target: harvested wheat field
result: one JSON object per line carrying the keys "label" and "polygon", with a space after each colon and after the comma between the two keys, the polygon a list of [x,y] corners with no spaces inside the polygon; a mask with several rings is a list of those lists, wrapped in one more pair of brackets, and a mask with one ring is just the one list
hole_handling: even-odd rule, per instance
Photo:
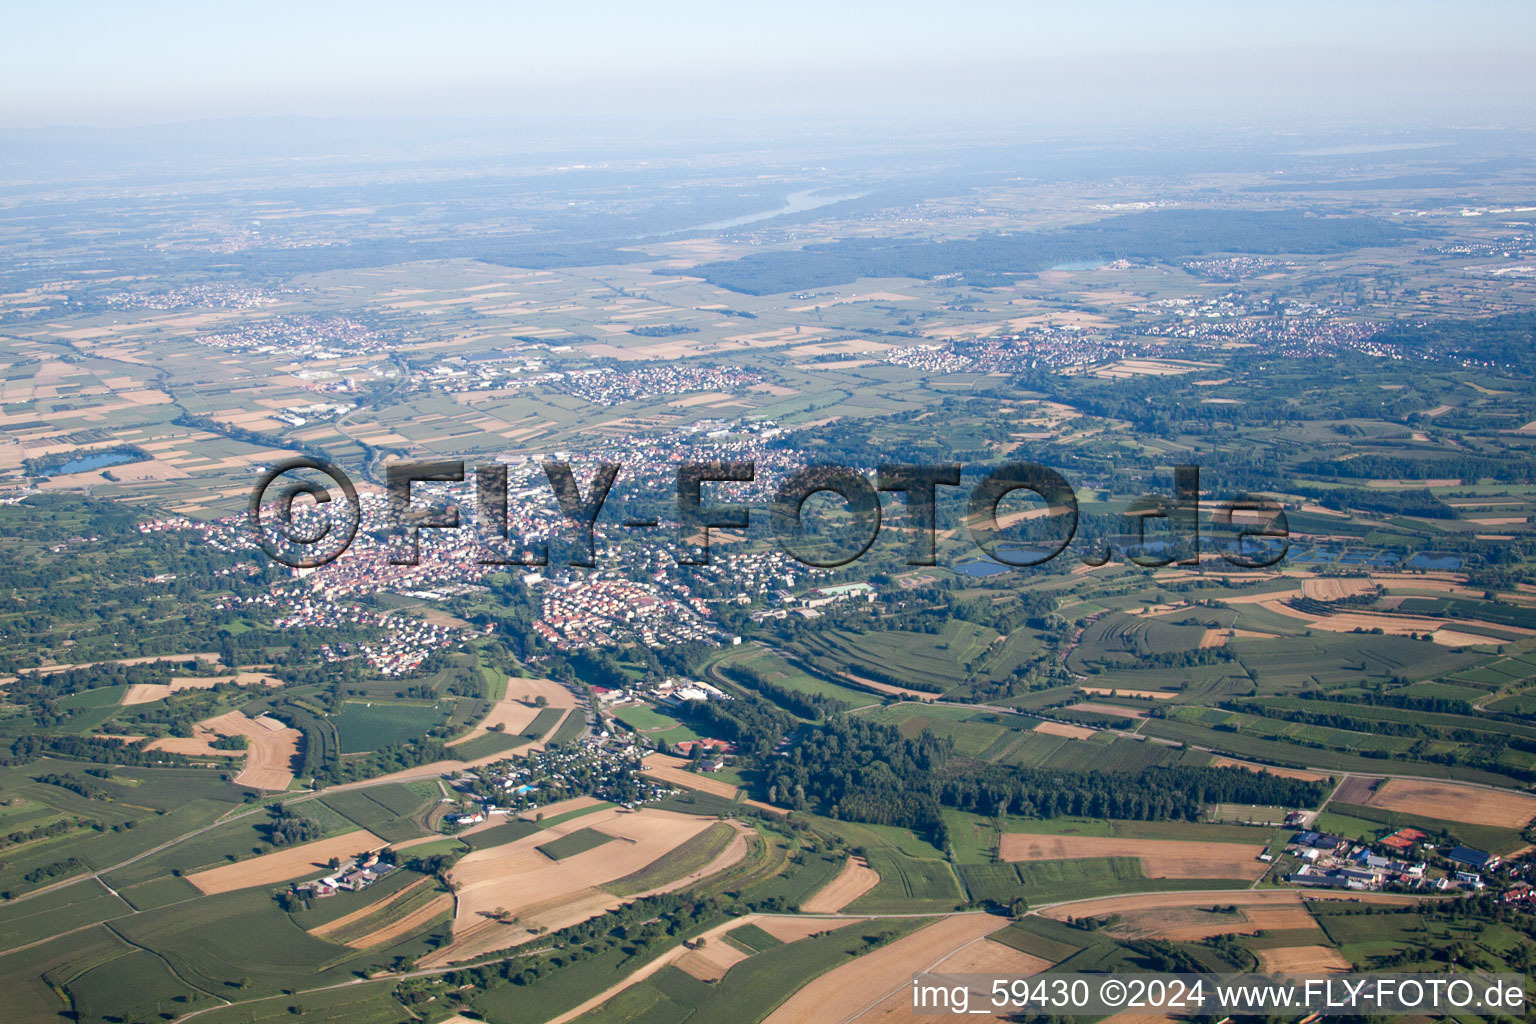
{"label": "harvested wheat field", "polygon": [[351,948],[366,949],[387,944],[420,928],[435,918],[451,912],[454,906],[453,896],[448,893],[442,893],[427,904],[398,919],[347,943]]}
{"label": "harvested wheat field", "polygon": [[[1052,966],[1050,961],[1010,948],[985,937],[965,945],[933,967],[933,972],[949,974],[983,974],[997,976],[1026,976],[1035,974]],[[879,1004],[861,1013],[854,1019],[861,1024],[904,1024],[916,1019],[912,1011],[910,992],[904,989],[890,994]],[[991,991],[973,979],[970,998],[971,1011],[966,1019],[999,1022],[1018,1019],[1016,1014],[998,1016],[991,1014]]]}
{"label": "harvested wheat field", "polygon": [[851,924],[866,922],[869,918],[851,917],[775,916],[763,916],[755,922],[759,928],[783,942],[790,943],[813,936],[838,930]]}
{"label": "harvested wheat field", "polygon": [[[933,699],[939,695],[930,691],[924,691],[880,682],[845,671],[837,673],[839,677],[863,689],[910,698],[921,701]],[[811,424],[802,424],[802,427],[807,427]]]}
{"label": "harvested wheat field", "polygon": [[1401,779],[1388,779],[1378,787],[1365,802],[1370,806],[1439,819],[1520,829],[1536,817],[1536,796],[1449,783]]}
{"label": "harvested wheat field", "polygon": [[[648,866],[713,824],[713,820],[652,808],[630,811],[612,807],[587,814],[511,843],[469,853],[454,866],[449,876],[459,889],[451,944],[421,962],[424,967],[444,964],[529,941],[533,927],[543,926],[553,930],[573,924],[620,904],[623,900],[595,888]],[[581,829],[595,829],[616,840],[559,860],[551,860],[537,849],[557,835]],[[508,926],[494,919],[497,908],[521,919],[518,926]]]}
{"label": "harvested wheat field", "polygon": [[[1252,902],[1244,895],[1231,897],[1207,895],[1200,899],[1191,899],[1183,906],[1146,907],[1120,911],[1121,921],[1107,931],[1118,938],[1155,938],[1176,941],[1199,941],[1212,936],[1282,930],[1316,930],[1318,941],[1323,941],[1323,934],[1299,898],[1289,903],[1272,901]],[[1236,906],[1235,914],[1212,909],[1218,907]]]}
{"label": "harvested wheat field", "polygon": [[216,684],[232,682],[242,686],[259,684],[274,687],[282,686],[285,681],[263,673],[244,671],[230,675],[198,677],[177,677],[164,684],[144,683],[130,685],[120,701],[121,705],[127,706],[148,703],[166,698],[177,692],[194,689],[212,689]]}
{"label": "harvested wheat field", "polygon": [[[689,950],[677,960],[677,969],[683,970],[701,981],[718,981],[728,971],[752,954],[722,941],[712,941],[699,949]],[[798,943],[803,938],[837,930],[864,921],[869,918],[844,918],[754,917],[752,922],[782,943]],[[740,924],[739,920],[730,924]]]}
{"label": "harvested wheat field", "polygon": [[229,864],[186,875],[186,879],[205,894],[222,893],[255,886],[273,884],[324,872],[331,857],[346,859],[363,852],[381,849],[387,845],[386,841],[366,830],[351,832]]}
{"label": "harvested wheat field", "polygon": [[880,876],[863,858],[850,857],[836,876],[821,889],[802,902],[801,908],[804,913],[831,913],[839,911],[875,887],[880,882]]}
{"label": "harvested wheat field", "polygon": [[1372,593],[1376,585],[1372,580],[1358,578],[1323,578],[1304,580],[1302,586],[1304,596],[1313,600],[1332,602],[1355,596]]}
{"label": "harvested wheat field", "polygon": [[537,717],[540,709],[534,705],[510,700],[504,700],[493,704],[486,716],[462,736],[449,741],[446,745],[451,748],[492,731],[499,731],[511,736],[517,736],[527,729]]}
{"label": "harvested wheat field", "polygon": [[1278,777],[1309,781],[1325,781],[1329,775],[1293,768],[1275,766],[1244,761],[1220,755],[1214,755],[1210,762],[1210,767],[1234,767],[1256,772],[1267,772]]}
{"label": "harvested wheat field", "polygon": [[1312,974],[1331,972],[1349,972],[1354,968],[1335,948],[1321,945],[1310,945],[1269,949],[1257,951],[1260,960],[1259,969],[1260,973],[1279,973]]}
{"label": "harvested wheat field", "polygon": [[1039,733],[1066,737],[1076,739],[1086,739],[1095,736],[1095,730],[1085,727],[1050,721],[1041,721],[1032,731]]}
{"label": "harvested wheat field", "polygon": [[1000,855],[1002,860],[1013,862],[1115,857],[1139,858],[1148,878],[1233,878],[1258,879],[1269,865],[1257,860],[1264,846],[1235,843],[1136,839],[1108,837],[1006,833],[1001,836]]}
{"label": "harvested wheat field", "polygon": [[913,975],[931,969],[966,946],[999,929],[1000,920],[987,914],[962,914],[944,918],[886,946],[829,971],[800,989],[767,1017],[764,1024],[828,1024],[856,1020],[878,1020],[885,1017],[888,1001],[904,1015],[889,1019],[910,1020],[912,1015],[907,991]]}
{"label": "harvested wheat field", "polygon": [[[680,945],[668,950],[639,968],[614,985],[594,995],[575,1007],[550,1020],[545,1024],[567,1024],[608,1001],[622,991],[648,978],[666,966],[676,964],[690,954],[691,949]],[[705,940],[706,947],[717,944],[724,945],[722,936],[727,932],[746,924],[760,923],[761,919],[756,914],[748,914],[741,917],[733,918],[702,933],[699,938]]]}
{"label": "harvested wheat field", "polygon": [[407,897],[411,893],[423,888],[433,881],[429,878],[423,877],[387,897],[381,901],[366,905],[348,914],[307,930],[310,935],[322,938],[341,930],[379,911],[384,904]]}
{"label": "harvested wheat field", "polygon": [[682,766],[691,763],[683,759],[655,753],[647,756],[643,762],[644,774],[665,783],[702,792],[729,800],[734,800],[738,793],[738,787],[719,779],[713,778],[708,775],[684,770]]}
{"label": "harvested wheat field", "polygon": [[[1252,890],[1220,894],[1181,892],[1131,894],[1093,898],[1065,903],[1042,910],[1042,914],[1057,920],[1086,915],[1103,916],[1118,914],[1124,916],[1142,911],[1181,907],[1235,904],[1246,909],[1256,907],[1303,907],[1302,894],[1299,890],[1276,889],[1272,890]],[[1308,893],[1308,898],[1315,898],[1315,894]],[[1350,893],[1351,898],[1361,894]]]}
{"label": "harvested wheat field", "polygon": [[[245,766],[233,779],[238,784],[260,789],[285,791],[293,780],[292,767],[300,748],[303,734],[268,716],[250,719],[236,710],[195,724],[192,737],[166,737],[149,742],[145,749],[199,756],[245,756]],[[250,743],[245,751],[215,749],[211,744],[217,737],[245,736]]]}
{"label": "harvested wheat field", "polygon": [[1377,629],[1388,635],[1404,636],[1427,633],[1431,640],[1444,646],[1468,646],[1474,643],[1495,645],[1501,642],[1494,637],[1467,632],[1459,632],[1449,627],[1461,626],[1470,629],[1487,628],[1524,637],[1536,636],[1536,630],[1469,619],[1439,619],[1415,615],[1361,612],[1346,612],[1319,616],[1299,610],[1280,600],[1261,602],[1262,608],[1308,623],[1311,627],[1339,633],[1366,632]]}
{"label": "harvested wheat field", "polygon": [[[534,721],[541,709],[537,702],[542,697],[546,707],[569,711],[577,706],[577,696],[558,682],[543,678],[509,677],[504,697],[493,705],[487,715],[464,735],[449,742],[447,746],[452,747],[466,742],[490,731],[496,726],[501,726],[500,731],[513,736],[520,734]],[[543,749],[541,742],[519,749],[520,754],[536,752]],[[550,730],[550,735],[564,722]]]}
{"label": "harvested wheat field", "polygon": [[942,961],[934,970],[943,973],[982,973],[1000,975],[1031,975],[1052,967],[1052,961],[1021,951],[986,938],[982,938],[964,946]]}
{"label": "harvested wheat field", "polygon": [[674,966],[700,981],[716,981],[725,976],[729,969],[749,957],[748,953],[724,941],[718,941],[711,943],[706,940],[705,947],[690,949],[678,958]]}
{"label": "harvested wheat field", "polygon": [[1225,646],[1232,637],[1233,633],[1232,629],[1217,629],[1207,628],[1199,641],[1199,648],[1216,648]]}
{"label": "harvested wheat field", "polygon": [[[530,812],[524,812],[520,817],[533,819],[542,818],[552,819],[570,812],[600,805],[605,802],[591,795],[581,795],[538,807]],[[567,826],[557,825],[548,830],[550,835],[558,834],[564,831]],[[487,820],[486,825],[490,826],[491,822]]]}

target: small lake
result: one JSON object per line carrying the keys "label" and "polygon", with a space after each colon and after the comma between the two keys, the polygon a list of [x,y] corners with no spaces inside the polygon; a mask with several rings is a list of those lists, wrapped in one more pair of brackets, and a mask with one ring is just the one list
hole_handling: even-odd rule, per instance
{"label": "small lake", "polygon": [[140,456],[123,452],[101,452],[81,456],[65,463],[52,472],[56,474],[66,474],[90,471],[141,460]]}

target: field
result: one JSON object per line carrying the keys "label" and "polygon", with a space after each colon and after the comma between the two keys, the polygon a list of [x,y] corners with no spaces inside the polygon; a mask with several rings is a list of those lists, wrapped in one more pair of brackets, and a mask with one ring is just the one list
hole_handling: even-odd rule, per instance
{"label": "field", "polygon": [[800,904],[802,912],[812,914],[838,912],[874,888],[880,881],[880,876],[862,858],[850,857],[835,877],[826,885]]}
{"label": "field", "polygon": [[[487,714],[466,733],[449,742],[449,746],[471,742],[484,735],[496,733],[510,737],[525,734],[539,717],[542,709],[568,710],[576,706],[576,696],[567,688],[550,679],[519,676],[506,678],[500,697],[492,705]],[[539,734],[555,727],[551,724]]]}
{"label": "field", "polygon": [[1259,950],[1260,970],[1265,973],[1291,973],[1305,975],[1336,972],[1350,972],[1354,966],[1336,950],[1331,947],[1320,945],[1307,945]]}
{"label": "field", "polygon": [[660,754],[649,754],[645,760],[645,774],[664,782],[684,788],[697,790],[728,800],[736,800],[739,791],[737,787],[706,773],[687,771],[681,766],[690,763],[682,759]]}
{"label": "field", "polygon": [[1090,728],[1052,721],[1042,721],[1035,727],[1034,731],[1043,735],[1058,736],[1073,739],[1091,739],[1096,735],[1096,731]]}
{"label": "field", "polygon": [[748,850],[747,839],[749,833],[745,827],[733,822],[716,822],[648,865],[633,873],[604,884],[602,888],[617,896],[626,896],[674,887],[694,879],[704,878],[742,860]]}
{"label": "field", "polygon": [[599,847],[606,843],[614,841],[614,837],[610,836],[591,828],[583,828],[568,833],[535,848],[554,861],[563,860]]}
{"label": "field", "polygon": [[1316,930],[1317,926],[1297,891],[1259,891],[1219,895],[1166,893],[1107,898],[1084,904],[1070,904],[1044,911],[1047,915],[1058,920],[1086,912],[1098,917],[1118,917],[1118,921],[1106,927],[1107,933],[1121,939],[1158,938],[1179,941],[1197,941],[1216,935]]}
{"label": "field", "polygon": [[1304,781],[1324,781],[1330,776],[1298,769],[1253,763],[1219,755],[1214,755],[1209,762],[1212,767],[1237,767],[1258,772],[1267,772],[1280,777],[1296,779]]}
{"label": "field", "polygon": [[1388,779],[1371,794],[1367,800],[1359,801],[1369,806],[1432,818],[1517,829],[1525,827],[1536,815],[1536,796],[1443,783],[1404,779]]}
{"label": "field", "polygon": [[1259,878],[1269,866],[1256,860],[1266,847],[1224,842],[1189,842],[1176,840],[1124,839],[1110,837],[1003,833],[1000,854],[1002,860],[1011,862],[1048,861],[1086,858],[1124,857],[1139,859],[1148,878]]}
{"label": "field", "polygon": [[208,745],[217,736],[244,736],[248,740],[244,766],[234,779],[237,783],[259,789],[286,790],[292,783],[294,762],[298,756],[303,737],[302,733],[269,716],[250,719],[236,710],[196,724],[190,740],[164,739],[153,741],[146,746],[156,749],[197,754],[221,753]]}
{"label": "field", "polygon": [[379,849],[387,845],[386,841],[364,830],[358,830],[226,865],[190,874],[185,879],[205,894],[221,893],[286,881],[324,872],[328,861],[333,857],[344,859],[359,853]]}
{"label": "field", "polygon": [[383,896],[368,906],[309,930],[309,934],[361,950],[383,945],[418,930],[437,918],[451,916],[453,905],[453,895],[443,891],[434,878],[420,878],[403,888]]}
{"label": "field", "polygon": [[330,716],[336,730],[341,752],[345,754],[365,752],[420,738],[433,728],[443,725],[451,712],[451,705],[443,703],[425,704],[350,700],[345,702],[340,710]]}
{"label": "field", "polygon": [[989,915],[972,914],[944,918],[883,947],[827,972],[795,993],[766,1018],[766,1024],[819,1024],[824,1021],[853,1019],[910,986],[912,974],[933,969],[945,959],[1002,927],[1000,920]]}
{"label": "field", "polygon": [[242,686],[257,685],[276,687],[284,685],[283,680],[264,673],[242,671],[227,676],[185,677],[173,677],[167,684],[140,683],[129,686],[122,696],[120,702],[124,707],[161,700],[175,693],[190,689],[209,689],[221,683],[235,683]]}
{"label": "field", "polygon": [[418,783],[396,783],[325,794],[320,802],[356,824],[391,842],[396,842],[421,837],[426,831],[412,816],[420,814],[434,798],[436,787]]}
{"label": "field", "polygon": [[[451,946],[433,956],[433,962],[447,962],[528,941],[533,926],[557,928],[582,920],[617,904],[617,898],[597,887],[643,869],[711,826],[710,820],[649,808],[629,813],[615,808],[585,814],[571,823],[551,825],[527,838],[470,853],[454,865],[450,877],[459,888]],[[552,861],[539,848],[569,834],[586,830],[599,830],[616,840]],[[498,909],[520,918],[520,927],[500,923],[495,913]]]}

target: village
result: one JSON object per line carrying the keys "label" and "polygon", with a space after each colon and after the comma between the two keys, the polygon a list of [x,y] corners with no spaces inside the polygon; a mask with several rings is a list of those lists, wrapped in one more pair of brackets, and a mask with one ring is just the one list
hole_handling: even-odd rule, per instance
{"label": "village", "polygon": [[1493,881],[1500,882],[1505,902],[1530,900],[1535,893],[1524,877],[1527,866],[1460,844],[1443,853],[1426,832],[1406,826],[1374,842],[1357,842],[1334,834],[1307,829],[1298,832],[1284,850],[1301,864],[1285,878],[1291,884],[1309,888],[1372,891],[1424,892],[1428,893],[1481,892]]}

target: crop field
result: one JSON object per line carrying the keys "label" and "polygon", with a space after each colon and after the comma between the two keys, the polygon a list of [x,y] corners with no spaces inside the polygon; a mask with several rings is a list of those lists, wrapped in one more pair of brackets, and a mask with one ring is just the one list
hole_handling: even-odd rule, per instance
{"label": "crop field", "polygon": [[855,689],[803,671],[773,652],[755,644],[745,644],[724,654],[714,664],[727,672],[732,665],[748,666],[762,673],[773,683],[795,690],[843,701],[855,707],[867,706],[873,699],[867,691]]}
{"label": "crop field", "polygon": [[461,838],[461,842],[473,850],[479,850],[504,844],[532,835],[542,830],[542,825],[531,821],[513,820],[503,824],[465,834]]}
{"label": "crop field", "polygon": [[[837,630],[806,634],[796,644],[813,666],[835,666],[834,671],[856,679],[869,679],[879,684],[915,690],[920,694],[940,694],[949,690],[968,673],[970,664],[985,651],[990,638],[985,639],[972,628],[952,631],[951,637],[891,630],[865,634],[852,634]],[[952,621],[946,626],[968,625]]]}
{"label": "crop field", "polygon": [[672,885],[690,876],[708,874],[741,860],[747,853],[745,829],[726,822],[716,822],[656,860],[637,871],[604,884],[602,888],[617,896],[627,896]]}
{"label": "crop field", "polygon": [[999,856],[1006,861],[1047,861],[1086,858],[1126,857],[1139,859],[1148,878],[1234,878],[1257,879],[1268,866],[1257,859],[1266,847],[1222,842],[1194,842],[1174,840],[1126,839],[1112,837],[1003,833]]}
{"label": "crop field", "polygon": [[341,922],[321,933],[311,933],[359,950],[364,950],[385,945],[412,933],[451,918],[454,902],[452,895],[431,884],[423,884],[418,887],[409,887],[380,905],[370,909],[370,913]]}
{"label": "crop field", "polygon": [[647,755],[644,762],[645,774],[668,784],[696,790],[733,802],[739,795],[738,787],[705,773],[686,770],[684,766],[691,762],[659,753]]}
{"label": "crop field", "polygon": [[552,860],[559,861],[599,847],[606,843],[614,841],[613,837],[590,828],[583,828],[563,835],[556,839],[535,848]]}
{"label": "crop field", "polygon": [[508,753],[528,745],[529,739],[521,734],[509,734],[492,731],[478,734],[452,747],[453,755],[469,763],[498,754]]}
{"label": "crop field", "polygon": [[909,987],[912,975],[999,929],[1001,922],[988,914],[945,917],[873,952],[868,953],[826,973],[795,993],[766,1018],[766,1024],[816,1024],[823,1021],[848,1019],[876,1001]]}
{"label": "crop field", "polygon": [[1158,655],[1198,649],[1209,626],[1210,612],[1191,609],[1174,615],[1151,617],[1112,613],[1101,617],[1086,629],[1067,664],[1073,671],[1090,674],[1107,669],[1124,668],[1149,655]]}
{"label": "crop field", "polygon": [[[1057,907],[1042,911],[1046,916],[1059,920],[1088,913],[1098,917],[1120,916],[1121,921],[1109,927],[1110,934],[1131,938],[1152,937],[1188,940],[1219,934],[1238,934],[1262,929],[1268,931],[1311,929],[1318,927],[1301,894],[1293,890],[1251,890],[1217,897],[1207,894],[1170,892],[1129,895],[1096,899],[1087,903]],[[1236,914],[1212,911],[1213,905],[1236,907]]]}
{"label": "crop field", "polygon": [[411,784],[392,784],[339,792],[325,796],[320,802],[357,825],[391,842],[396,842],[425,835],[427,831],[410,817],[425,809],[431,797],[411,788]]}
{"label": "crop field", "polygon": [[803,913],[834,913],[840,911],[873,889],[881,881],[878,872],[871,868],[863,857],[850,856],[834,878],[800,904]]}
{"label": "crop field", "polygon": [[[1380,772],[1383,761],[1343,751],[1300,747],[1293,743],[1220,730],[1189,722],[1153,719],[1144,723],[1140,731],[1144,734],[1206,747],[1232,757],[1287,766],[1327,771],[1366,773]],[[1459,765],[1444,765],[1431,762],[1414,762],[1414,774],[1494,785],[1510,785],[1510,777],[1484,769]]]}
{"label": "crop field", "polygon": [[955,741],[957,752],[972,757],[981,756],[1011,732],[1025,732],[1031,721],[1018,716],[971,711],[961,708],[912,704],[897,704],[866,713],[872,719],[896,726],[904,736],[913,737],[926,730]]}
{"label": "crop field", "polygon": [[1432,818],[1517,829],[1525,827],[1536,815],[1536,797],[1473,787],[1406,779],[1388,779],[1363,802],[1369,806]]}
{"label": "crop field", "polygon": [[347,965],[356,963],[354,950],[309,936],[285,914],[275,912],[269,892],[232,892],[134,916],[114,925],[128,940],[159,952],[189,984],[211,991],[242,991],[250,996],[275,995],[297,975],[312,980],[314,986],[350,979]]}
{"label": "crop field", "polygon": [[186,875],[186,880],[205,893],[221,893],[291,880],[309,875],[323,873],[330,858],[346,858],[355,854],[380,849],[388,844],[385,840],[365,830],[359,830],[266,854],[254,858]]}
{"label": "crop field", "polygon": [[[672,966],[664,966],[643,982],[606,995],[601,1005],[577,1018],[583,1024],[613,1024],[642,1017],[655,1020],[682,1021],[688,1019],[757,1022],[769,1017],[793,990],[870,950],[869,937],[877,933],[872,922],[859,922],[852,926],[831,929],[830,933],[777,945],[739,960],[718,982],[703,982]],[[895,936],[905,935],[923,921],[893,920],[879,922],[879,931]]]}
{"label": "crop field", "polygon": [[430,704],[367,702],[353,700],[345,702],[340,710],[331,716],[343,754],[371,751],[421,737],[429,730],[445,724],[452,710],[452,704],[442,702]]}
{"label": "crop field", "polygon": [[[26,149],[4,188],[10,283],[0,296],[0,531],[10,543],[0,639],[0,1022],[447,1024],[786,1024],[904,1020],[914,971],[1145,970],[1160,960],[1205,968],[1527,968],[1535,925],[1517,882],[1536,866],[1536,410],[1531,263],[1532,141],[1496,119],[1488,132],[1374,128],[1368,147],[1336,125],[1220,134],[1163,150],[1145,174],[1126,164],[1158,139],[958,140],[943,162],[853,135],[739,155],[665,148],[573,166],[548,139],[500,156],[480,143],[453,166],[303,159],[252,150],[258,175],[156,167],[153,148],[100,174],[52,176]],[[796,563],[761,513],[749,530],[716,529],[718,565],[683,568],[668,552],[676,466],[710,454],[759,461],[751,486],[711,485],[707,503],[760,502],[798,465],[962,464],[968,486],[1007,461],[1057,466],[1080,500],[1081,530],[1064,558],[1036,572],[986,560],[961,490],[940,490],[934,566],[912,565],[913,508],[888,491],[880,537],[858,560],[831,570]],[[461,560],[472,533],[427,532],[419,569],[390,563],[372,526],[347,560],[296,574],[252,549],[244,516],[253,478],[295,453],[345,466],[377,513],[386,467],[424,458],[506,463],[508,529],[549,548],[548,568]],[[1316,791],[1314,826],[1370,845],[1401,825],[1429,832],[1431,883],[1456,843],[1504,856],[1483,889],[1307,891],[1294,884],[1283,816]],[[1201,520],[1202,560],[1135,566],[1111,537],[1183,465],[1206,466],[1207,513],[1245,489],[1276,494],[1289,522],[1285,561],[1241,570],[1218,519]],[[541,461],[570,462],[586,495],[593,461],[624,456],[588,573],[570,559],[572,523]],[[405,865],[360,892],[303,898],[287,885],[387,843]],[[1016,550],[1034,549],[1060,524],[1018,493],[999,511]],[[706,734],[734,746],[712,773],[664,752]],[[703,678],[730,698],[678,707],[662,696],[667,678]],[[465,512],[486,497],[468,480],[417,497]]]}
{"label": "crop field", "polygon": [[889,847],[867,850],[866,860],[879,879],[873,888],[846,906],[854,913],[891,913],[895,907],[922,908],[928,910],[953,907],[963,900],[961,886],[951,866],[945,861],[910,857]]}
{"label": "crop field", "polygon": [[[527,928],[542,925],[553,929],[581,921],[616,904],[616,898],[597,887],[645,868],[709,827],[712,821],[652,808],[628,813],[616,808],[588,813],[569,825],[547,825],[540,833],[506,844],[472,852],[454,866],[449,877],[459,886],[452,945],[432,957],[434,962],[447,962],[526,941],[532,937]],[[553,860],[539,849],[552,843],[549,832],[567,833],[596,829],[615,840]],[[493,913],[500,908],[521,919],[522,928],[501,924]]]}

